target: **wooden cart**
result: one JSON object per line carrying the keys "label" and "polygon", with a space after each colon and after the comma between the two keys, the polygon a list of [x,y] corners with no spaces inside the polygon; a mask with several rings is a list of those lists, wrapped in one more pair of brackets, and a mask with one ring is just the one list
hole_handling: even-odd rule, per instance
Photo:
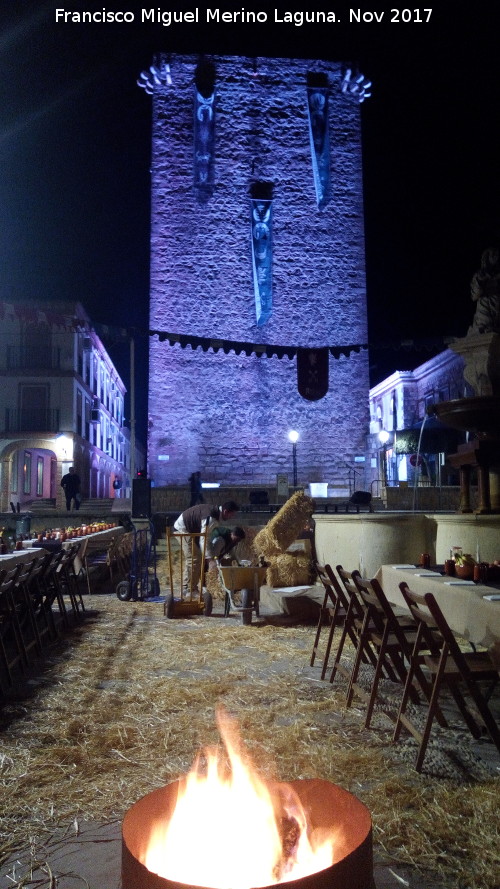
{"label": "wooden cart", "polygon": [[[166,597],[164,605],[164,615],[169,618],[189,616],[195,614],[209,616],[212,612],[213,604],[212,595],[204,589],[206,548],[207,544],[207,532],[193,534],[173,531],[171,527],[167,526],[166,530],[170,591]],[[185,564],[184,545],[187,540],[190,547],[192,560],[201,556],[200,576],[198,586],[194,587],[191,577],[191,587],[187,594],[183,591],[182,582]],[[172,546],[176,541],[179,547],[180,562],[179,566],[180,574],[178,592],[176,595],[174,577],[174,556]]]}

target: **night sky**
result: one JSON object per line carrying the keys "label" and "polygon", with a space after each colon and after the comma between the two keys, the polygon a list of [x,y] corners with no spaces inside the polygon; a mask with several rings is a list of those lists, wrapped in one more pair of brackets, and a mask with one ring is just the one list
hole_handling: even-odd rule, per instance
{"label": "night sky", "polygon": [[[365,190],[365,225],[372,385],[396,369],[410,369],[431,357],[430,351],[385,348],[389,344],[465,334],[474,314],[469,288],[483,249],[500,241],[500,67],[498,45],[500,14],[491,2],[440,2],[427,22],[426,7],[374,3],[360,7],[341,4],[219,4],[219,10],[266,10],[270,19],[266,25],[225,24],[175,25],[141,23],[139,4],[74,2],[67,4],[11,1],[0,25],[0,136],[0,298],[80,299],[93,321],[148,329],[150,99],[136,84],[137,76],[151,63],[155,51],[313,57],[357,62],[361,71],[373,81],[373,96],[362,105]],[[69,11],[134,10],[136,24],[55,24],[56,7]],[[331,9],[341,20],[333,26],[274,24],[274,8],[282,19],[287,10]],[[140,436],[146,408],[146,337],[139,344],[138,419]],[[349,24],[349,9],[384,12],[382,23]],[[128,386],[127,348],[108,348]],[[410,10],[413,22],[390,22],[391,10]],[[193,10],[197,4],[179,0],[154,9]],[[202,20],[207,6],[198,6]]]}

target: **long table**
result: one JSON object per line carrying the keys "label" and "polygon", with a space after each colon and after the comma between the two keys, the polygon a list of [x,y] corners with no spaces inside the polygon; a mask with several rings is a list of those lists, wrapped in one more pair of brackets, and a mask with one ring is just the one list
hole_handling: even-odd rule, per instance
{"label": "long table", "polygon": [[123,535],[125,532],[124,526],[118,526],[113,528],[72,539],[64,542],[63,547],[68,548],[73,544],[80,542],[80,548],[76,556],[74,565],[76,573],[83,568],[87,557],[92,553],[107,551],[114,541]]}
{"label": "long table", "polygon": [[[30,548],[31,541],[24,541],[24,551],[29,553],[36,552],[44,554],[48,551],[56,551],[61,548],[68,549],[76,543],[80,544],[79,549],[74,560],[74,569],[76,574],[85,569],[86,559],[91,553],[107,551],[114,541],[122,536],[125,532],[124,526],[117,526],[113,528],[74,538],[62,542],[54,540],[40,542],[36,544],[36,548]],[[13,556],[18,555],[19,551],[11,554]]]}
{"label": "long table", "polygon": [[405,582],[411,590],[421,594],[430,592],[434,595],[450,626],[455,632],[474,644],[491,648],[500,646],[500,599],[491,602],[483,597],[500,594],[499,589],[491,586],[466,582],[444,575],[413,566],[382,565],[376,576],[391,604],[407,609],[399,587],[400,582]]}
{"label": "long table", "polygon": [[30,547],[19,550],[14,550],[13,552],[6,554],[0,554],[0,571],[5,570],[10,570],[15,567],[21,562],[31,562],[34,557],[39,558],[45,555],[46,553],[43,549]]}

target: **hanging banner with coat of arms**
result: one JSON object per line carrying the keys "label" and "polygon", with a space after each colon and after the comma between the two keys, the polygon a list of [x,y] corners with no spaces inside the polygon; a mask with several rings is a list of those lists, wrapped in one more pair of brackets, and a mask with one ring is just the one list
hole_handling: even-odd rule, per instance
{"label": "hanging banner with coat of arms", "polygon": [[297,381],[299,394],[306,400],[313,401],[323,398],[328,393],[329,379],[329,351],[327,347],[316,349],[297,348]]}
{"label": "hanging banner with coat of arms", "polygon": [[252,260],[253,264],[254,291],[257,325],[263,326],[272,314],[272,200],[266,199],[251,199]]}
{"label": "hanging banner with coat of arms", "polygon": [[308,87],[309,128],[312,162],[317,203],[319,209],[324,208],[330,199],[330,149],[328,111],[329,103],[329,89],[325,87]]}

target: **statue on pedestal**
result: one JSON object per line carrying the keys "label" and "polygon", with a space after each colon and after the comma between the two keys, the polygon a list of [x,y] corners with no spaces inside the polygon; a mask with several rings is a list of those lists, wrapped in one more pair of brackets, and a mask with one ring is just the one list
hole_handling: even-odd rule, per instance
{"label": "statue on pedestal", "polygon": [[470,287],[472,300],[477,304],[472,324],[464,338],[458,339],[450,346],[454,351],[463,356],[465,364],[464,377],[476,396],[500,396],[500,248],[490,247],[482,252],[480,269],[473,276]]}
{"label": "statue on pedestal", "polygon": [[471,298],[476,304],[476,309],[472,325],[469,329],[468,334],[500,333],[500,249],[493,247],[483,251],[481,259],[481,267],[474,275],[471,282]]}

